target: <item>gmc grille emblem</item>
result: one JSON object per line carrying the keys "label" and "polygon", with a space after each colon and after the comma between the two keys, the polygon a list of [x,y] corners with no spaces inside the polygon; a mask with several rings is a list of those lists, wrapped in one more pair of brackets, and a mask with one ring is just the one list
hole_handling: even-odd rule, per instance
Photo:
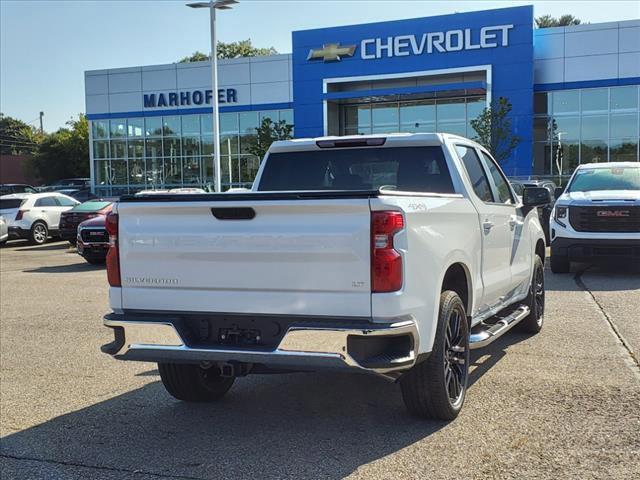
{"label": "gmc grille emblem", "polygon": [[628,210],[619,210],[615,211],[611,210],[601,210],[597,211],[597,216],[600,217],[629,217],[630,213]]}

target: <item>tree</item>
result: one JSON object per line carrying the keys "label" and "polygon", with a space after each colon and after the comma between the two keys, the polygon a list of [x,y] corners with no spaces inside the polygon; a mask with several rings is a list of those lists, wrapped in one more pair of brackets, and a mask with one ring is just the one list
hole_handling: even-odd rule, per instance
{"label": "tree", "polygon": [[179,63],[187,63],[205,61],[210,60],[210,55],[205,54],[199,51],[196,51],[190,56],[185,57],[180,60]]}
{"label": "tree", "polygon": [[18,119],[0,113],[0,153],[7,155],[30,154],[37,149],[39,141],[43,138],[33,127]]}
{"label": "tree", "polygon": [[265,117],[258,128],[256,128],[257,134],[256,142],[249,147],[249,152],[262,160],[269,147],[274,141],[281,140],[287,140],[292,138],[293,125],[287,124],[285,120],[281,120],[277,122],[272,121],[269,117]]}
{"label": "tree", "polygon": [[536,25],[539,28],[544,28],[577,25],[581,24],[581,20],[569,14],[565,14],[558,18],[555,18],[550,15],[544,15],[539,17],[535,19]]}
{"label": "tree", "polygon": [[78,120],[71,120],[67,122],[68,128],[61,128],[56,132],[46,135],[30,162],[29,167],[32,173],[48,183],[66,177],[89,177],[89,138],[88,121],[84,115],[80,114]]}
{"label": "tree", "polygon": [[490,151],[498,163],[501,163],[509,157],[520,141],[519,137],[513,134],[512,128],[512,124],[509,114],[512,109],[512,104],[504,97],[500,97],[497,103],[487,109],[486,107],[477,118],[470,121],[470,124],[477,134],[473,139],[482,145]]}
{"label": "tree", "polygon": [[[230,59],[242,57],[269,56],[278,53],[274,47],[262,48],[254,47],[250,38],[242,41],[228,43],[222,42],[217,42],[217,55],[218,59]],[[190,56],[185,57],[180,60],[179,63],[185,63],[209,60],[211,56],[198,51],[196,51]]]}

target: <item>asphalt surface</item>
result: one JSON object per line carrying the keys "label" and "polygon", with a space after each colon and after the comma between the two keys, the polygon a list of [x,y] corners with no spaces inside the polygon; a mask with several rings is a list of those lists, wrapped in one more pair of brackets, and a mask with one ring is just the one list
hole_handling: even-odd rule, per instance
{"label": "asphalt surface", "polygon": [[547,308],[543,332],[533,337],[511,332],[484,350],[475,351],[467,402],[458,420],[448,423],[419,420],[406,414],[397,385],[373,376],[323,373],[253,376],[239,379],[227,396],[218,404],[190,405],[173,400],[163,389],[154,364],[117,362],[99,352],[99,346],[112,339],[100,321],[108,307],[105,269],[89,266],[62,242],[36,247],[14,241],[0,250],[0,421],[2,479],[68,479],[351,478],[395,479],[404,478],[638,478],[640,458],[640,274],[611,267],[607,270],[591,268],[579,274],[555,275],[547,271]]}

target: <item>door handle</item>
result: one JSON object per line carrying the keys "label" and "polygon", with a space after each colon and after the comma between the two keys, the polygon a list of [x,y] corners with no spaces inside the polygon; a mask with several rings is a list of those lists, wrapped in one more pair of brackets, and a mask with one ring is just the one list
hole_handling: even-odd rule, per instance
{"label": "door handle", "polygon": [[489,233],[493,227],[494,225],[494,223],[488,220],[485,220],[483,223],[483,228],[485,233]]}

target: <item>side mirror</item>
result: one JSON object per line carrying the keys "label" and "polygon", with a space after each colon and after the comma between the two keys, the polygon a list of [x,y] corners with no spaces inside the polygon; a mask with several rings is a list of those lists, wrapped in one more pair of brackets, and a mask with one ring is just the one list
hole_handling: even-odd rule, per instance
{"label": "side mirror", "polygon": [[564,187],[556,187],[554,190],[554,198],[556,199],[560,197],[564,192]]}
{"label": "side mirror", "polygon": [[551,195],[548,189],[541,187],[530,187],[528,188],[524,188],[522,197],[523,205],[527,207],[534,207],[546,205],[551,203]]}

